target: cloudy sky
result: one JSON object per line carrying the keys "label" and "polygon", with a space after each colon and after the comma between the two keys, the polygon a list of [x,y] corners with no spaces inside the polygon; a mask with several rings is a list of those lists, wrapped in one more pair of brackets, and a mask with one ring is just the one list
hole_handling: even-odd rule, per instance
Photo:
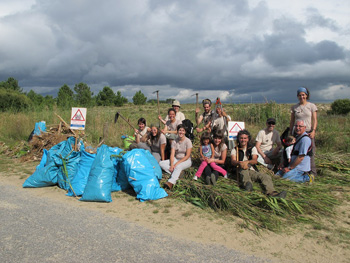
{"label": "cloudy sky", "polygon": [[292,1],[270,0],[199,0],[195,1],[145,0],[0,0],[0,81],[14,76],[25,91],[32,89],[37,93],[56,96],[59,89],[64,83],[73,88],[75,84],[82,82],[87,83],[95,94],[105,86],[110,86],[115,92],[119,90],[130,100],[139,89],[150,99],[156,98],[154,91],[159,90],[160,99],[175,98],[184,103],[196,102],[193,94],[199,92],[199,99],[220,97],[225,102],[232,103],[274,101],[280,103],[297,101],[296,90],[301,84],[311,89],[311,101],[321,102],[350,97],[350,0],[296,0]]}

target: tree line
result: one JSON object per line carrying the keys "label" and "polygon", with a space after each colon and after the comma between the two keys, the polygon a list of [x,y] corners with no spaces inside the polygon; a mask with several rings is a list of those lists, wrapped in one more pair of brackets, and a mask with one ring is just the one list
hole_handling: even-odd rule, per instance
{"label": "tree line", "polygon": [[[110,87],[106,86],[96,95],[94,95],[89,86],[84,83],[75,84],[74,88],[72,90],[68,85],[64,84],[59,90],[56,97],[49,95],[43,96],[32,90],[28,92],[24,92],[22,88],[18,85],[18,81],[14,77],[10,77],[5,81],[0,81],[0,111],[21,111],[29,109],[42,109],[46,108],[51,109],[55,106],[63,108],[78,107],[109,106],[122,106],[127,103],[129,103],[128,99],[122,95],[120,91],[114,92]],[[135,93],[132,99],[132,103],[136,105],[143,105],[147,103],[155,104],[158,101],[153,99],[147,101],[147,97],[140,90]],[[164,101],[159,101],[162,103],[172,103],[173,99],[170,98]]]}

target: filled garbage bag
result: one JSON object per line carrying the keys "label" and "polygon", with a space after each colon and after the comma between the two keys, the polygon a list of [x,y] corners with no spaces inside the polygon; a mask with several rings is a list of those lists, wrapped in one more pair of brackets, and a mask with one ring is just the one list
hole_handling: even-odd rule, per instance
{"label": "filled garbage bag", "polygon": [[129,184],[128,177],[126,173],[125,168],[122,161],[120,161],[117,163],[117,167],[118,173],[116,180],[117,178],[117,184],[121,191],[123,191],[127,190],[131,188],[131,185]]}
{"label": "filled garbage bag", "polygon": [[107,145],[103,145],[97,149],[97,153],[93,163],[89,174],[87,183],[82,196],[81,201],[111,202],[112,202],[111,193],[112,185],[114,170],[114,165],[111,159],[111,151]]}
{"label": "filled garbage bag", "polygon": [[35,123],[35,127],[33,133],[35,135],[39,136],[42,132],[46,132],[46,122],[44,121],[39,122]]}
{"label": "filled garbage bag", "polygon": [[150,161],[151,157],[154,158],[151,154],[148,155],[146,150],[142,149],[134,149],[126,153],[122,158],[122,165],[123,165],[130,184],[133,188],[137,195],[137,197],[141,202],[149,200],[156,200],[168,196],[164,189],[160,187],[159,182],[157,176],[157,172],[160,168],[157,162]]}
{"label": "filled garbage bag", "polygon": [[78,162],[77,172],[71,182],[71,186],[68,191],[67,195],[70,196],[81,196],[83,193],[87,183],[89,174],[90,171],[94,160],[96,156],[96,153],[91,153],[87,152],[83,149],[82,151],[81,149],[81,154],[79,164]]}
{"label": "filled garbage bag", "polygon": [[123,150],[117,147],[109,147],[109,149],[111,153],[111,159],[113,163],[114,167],[113,179],[112,184],[112,189],[111,191],[113,192],[122,190],[121,185],[117,182],[118,172],[118,165],[120,158],[118,158],[118,157]]}
{"label": "filled garbage bag", "polygon": [[[71,151],[72,147],[70,145],[75,143],[75,137],[71,137],[64,141],[60,142],[54,146],[48,151],[44,150],[41,162],[37,167],[35,172],[24,182],[23,187],[27,188],[28,187],[41,187],[50,186],[58,184],[58,175],[62,176],[62,168],[63,164],[61,159],[61,155],[67,153],[70,148]],[[67,167],[71,174],[75,174],[71,167]],[[63,178],[59,180],[63,181]]]}
{"label": "filled garbage bag", "polygon": [[77,172],[78,165],[80,160],[80,155],[81,155],[80,151],[74,151],[73,148],[75,144],[75,137],[69,137],[66,141],[62,142],[61,150],[55,153],[52,158],[53,158],[55,163],[58,168],[57,179],[58,186],[63,189],[68,190],[74,177]]}
{"label": "filled garbage bag", "polygon": [[45,148],[43,151],[43,155],[40,163],[36,168],[35,172],[28,178],[25,181],[22,186],[25,188],[36,188],[41,187],[52,186],[57,184],[57,175],[58,169],[53,161],[48,159],[48,152]]}

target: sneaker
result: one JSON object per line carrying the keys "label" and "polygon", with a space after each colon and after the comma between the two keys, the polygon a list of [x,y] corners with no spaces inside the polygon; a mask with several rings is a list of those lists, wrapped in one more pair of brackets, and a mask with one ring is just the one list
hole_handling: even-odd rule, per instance
{"label": "sneaker", "polygon": [[227,174],[223,176],[225,177],[223,178],[228,179],[228,175]]}
{"label": "sneaker", "polygon": [[281,198],[285,199],[287,194],[287,193],[285,190],[279,193],[275,191],[269,195],[272,197]]}
{"label": "sneaker", "polygon": [[213,172],[210,177],[212,184],[215,185],[216,183],[216,176]]}
{"label": "sneaker", "polygon": [[211,180],[210,176],[206,176],[205,180],[207,185],[211,185]]}
{"label": "sneaker", "polygon": [[245,185],[245,190],[249,192],[251,192],[253,190],[253,186],[251,182],[247,182]]}
{"label": "sneaker", "polygon": [[315,178],[314,174],[312,173],[310,173],[308,174],[309,178],[309,184],[312,184],[314,182]]}
{"label": "sneaker", "polygon": [[198,179],[199,178],[195,175],[193,178],[193,180],[197,181]]}

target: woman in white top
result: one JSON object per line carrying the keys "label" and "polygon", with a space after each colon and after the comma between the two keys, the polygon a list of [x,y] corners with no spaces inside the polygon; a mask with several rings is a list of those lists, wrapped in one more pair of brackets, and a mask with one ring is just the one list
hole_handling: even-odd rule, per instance
{"label": "woman in white top", "polygon": [[172,189],[173,186],[179,178],[181,171],[190,167],[191,167],[192,163],[191,159],[192,143],[185,135],[186,134],[185,125],[181,124],[177,126],[178,137],[171,143],[171,151],[169,160],[161,161],[159,164],[162,169],[166,172],[171,175],[168,181],[164,185],[165,188]]}

